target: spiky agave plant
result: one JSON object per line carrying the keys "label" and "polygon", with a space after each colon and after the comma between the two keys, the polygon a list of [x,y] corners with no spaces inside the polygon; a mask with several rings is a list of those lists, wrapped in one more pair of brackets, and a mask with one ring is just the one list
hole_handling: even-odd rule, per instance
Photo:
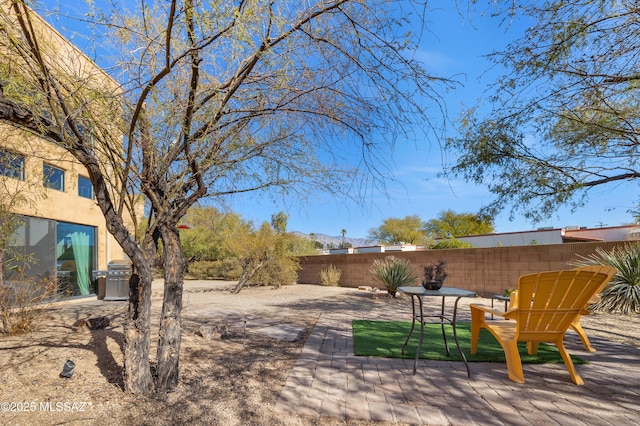
{"label": "spiky agave plant", "polygon": [[417,278],[409,261],[405,259],[401,259],[393,256],[390,256],[383,259],[374,260],[371,271],[372,275],[384,285],[389,294],[390,294],[394,297],[396,296],[397,288],[401,286],[411,285],[415,282]]}
{"label": "spiky agave plant", "polygon": [[609,251],[597,247],[594,254],[585,257],[581,256],[582,260],[572,263],[577,266],[596,265],[608,265],[616,268],[618,272],[606,286],[600,294],[601,300],[591,306],[592,310],[613,313],[618,313],[626,315],[632,315],[640,312],[640,244],[636,243],[615,247]]}

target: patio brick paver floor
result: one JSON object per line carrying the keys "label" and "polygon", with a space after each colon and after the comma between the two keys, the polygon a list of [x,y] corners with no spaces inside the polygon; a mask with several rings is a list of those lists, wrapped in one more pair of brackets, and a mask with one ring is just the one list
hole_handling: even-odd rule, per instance
{"label": "patio brick paver floor", "polygon": [[[570,353],[582,357],[590,363],[575,366],[585,382],[584,387],[572,384],[564,364],[523,365],[526,383],[521,385],[508,380],[506,367],[499,363],[470,363],[472,377],[468,379],[463,362],[419,360],[417,375],[412,375],[413,360],[354,356],[351,323],[353,319],[386,320],[410,319],[410,309],[407,301],[408,311],[403,312],[383,307],[367,311],[332,311],[323,313],[307,341],[280,395],[277,406],[283,413],[301,415],[429,425],[515,425],[548,424],[573,425],[637,425],[640,418],[640,349],[591,336],[596,353],[585,352],[574,332],[567,333],[566,346]],[[461,307],[459,321],[468,321],[468,308]]]}

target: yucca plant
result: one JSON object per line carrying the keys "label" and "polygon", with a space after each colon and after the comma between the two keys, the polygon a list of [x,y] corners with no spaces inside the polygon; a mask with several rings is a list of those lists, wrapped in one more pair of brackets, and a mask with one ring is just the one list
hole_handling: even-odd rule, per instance
{"label": "yucca plant", "polygon": [[640,244],[636,243],[615,247],[610,252],[598,247],[593,255],[583,257],[573,264],[577,266],[598,265],[608,265],[616,268],[618,272],[606,286],[600,294],[601,300],[591,306],[591,310],[629,315],[640,313]]}
{"label": "yucca plant", "polygon": [[417,278],[409,261],[405,259],[396,258],[392,255],[381,260],[379,259],[374,261],[371,271],[372,276],[382,283],[388,292],[390,294],[394,297],[396,296],[397,288],[401,286],[411,285],[415,282]]}

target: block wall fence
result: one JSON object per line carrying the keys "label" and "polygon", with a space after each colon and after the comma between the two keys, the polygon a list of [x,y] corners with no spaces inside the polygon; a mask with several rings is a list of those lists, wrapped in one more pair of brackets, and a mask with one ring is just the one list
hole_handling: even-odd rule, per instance
{"label": "block wall fence", "polygon": [[[392,256],[408,259],[415,267],[416,274],[421,277],[425,265],[442,260],[446,260],[448,276],[444,286],[468,289],[484,296],[503,293],[505,289],[517,287],[518,276],[549,270],[573,269],[570,262],[579,260],[581,256],[588,256],[594,253],[598,246],[607,251],[617,246],[628,244],[630,242],[608,242],[606,243],[571,243],[547,245],[437,250],[406,252],[323,255],[300,257],[299,283],[320,283],[320,271],[332,265],[341,270],[340,286],[349,287],[370,286],[385,289],[371,278],[370,270],[374,260]],[[415,284],[420,285],[420,277]]]}

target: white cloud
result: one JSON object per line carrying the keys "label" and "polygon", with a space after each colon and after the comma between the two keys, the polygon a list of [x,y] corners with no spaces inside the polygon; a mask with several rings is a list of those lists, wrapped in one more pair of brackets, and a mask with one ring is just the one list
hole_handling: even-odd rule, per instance
{"label": "white cloud", "polygon": [[417,49],[414,53],[413,58],[414,59],[424,64],[425,70],[431,74],[440,74],[451,73],[453,68],[456,66],[456,61],[451,57],[444,53],[438,51],[421,49]]}

